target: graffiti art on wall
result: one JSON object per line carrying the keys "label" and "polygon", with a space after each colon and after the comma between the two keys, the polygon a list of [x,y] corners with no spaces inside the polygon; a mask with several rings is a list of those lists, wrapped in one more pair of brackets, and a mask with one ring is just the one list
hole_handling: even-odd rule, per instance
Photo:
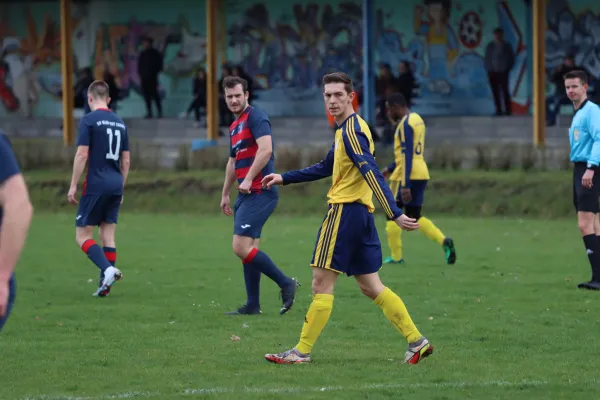
{"label": "graffiti art on wall", "polygon": [[[410,63],[419,86],[413,107],[424,115],[491,115],[494,109],[483,57],[495,27],[502,27],[516,55],[516,64],[511,73],[510,80],[514,112],[528,112],[530,83],[527,77],[527,12],[525,0],[479,2],[471,0],[407,0],[400,3],[390,0],[377,0],[375,14],[375,54],[377,63],[388,63],[396,74],[401,61]],[[257,103],[272,115],[323,115],[320,81],[323,74],[335,70],[344,70],[354,78],[360,88],[362,81],[362,13],[360,0],[298,0],[291,2],[268,0],[227,0],[227,61],[241,65],[255,80]],[[157,0],[132,0],[115,10],[107,0],[95,0],[73,6],[74,27],[73,42],[76,69],[91,68],[95,77],[100,79],[106,70],[114,75],[123,97],[119,112],[126,117],[142,116],[145,110],[141,96],[137,64],[141,37],[149,35],[164,56],[164,70],[160,78],[161,93],[165,98],[165,115],[174,115],[186,107],[191,98],[191,76],[194,70],[204,65],[206,57],[204,3],[197,0],[172,0],[167,8]],[[0,6],[0,117],[7,115],[61,116],[60,41],[58,7],[53,3],[11,2]],[[567,54],[573,54],[577,65],[581,65],[600,78],[600,6],[588,0],[548,0],[547,63],[549,71],[557,67]]]}
{"label": "graffiti art on wall", "polygon": [[590,1],[584,2],[580,1],[550,0],[547,9],[546,56],[546,65],[549,75],[562,63],[566,56],[574,56],[575,65],[583,67],[596,79],[600,79],[600,3]]}
{"label": "graffiti art on wall", "polygon": [[[410,0],[402,3],[402,7],[391,1],[376,1],[376,57],[379,62],[389,64],[395,72],[401,62],[408,61],[412,66],[420,88],[414,107],[424,114],[474,114],[491,115],[494,109],[483,57],[486,45],[490,42],[494,28],[501,26],[516,55],[516,63],[510,81],[515,113],[526,112],[528,108],[527,82],[526,78],[525,3],[521,0],[511,0],[478,4],[472,1],[428,0]],[[329,0],[326,4],[308,1],[291,3],[237,2],[241,13],[229,17],[230,58],[241,64],[259,80],[262,91],[259,95],[261,105],[273,113],[287,112],[280,99],[290,98],[288,113],[297,115],[299,107],[292,106],[294,100],[301,101],[303,113],[322,114],[320,79],[323,74],[335,70],[345,70],[356,80],[361,80],[362,34],[362,12],[359,2]]]}
{"label": "graffiti art on wall", "polygon": [[[88,66],[96,79],[102,79],[106,70],[113,75],[120,90],[120,114],[127,117],[143,115],[143,102],[141,96],[137,62],[143,37],[152,37],[155,47],[164,54],[164,70],[161,76],[160,94],[170,100],[165,103],[167,113],[175,113],[186,107],[191,95],[191,77],[196,69],[205,65],[206,39],[197,32],[204,32],[203,9],[192,0],[179,0],[179,8],[160,11],[158,19],[155,15],[144,18],[145,14],[157,14],[151,9],[139,7],[132,1],[130,15],[123,20],[121,7],[118,17],[110,13],[111,7],[104,1],[91,2],[89,7],[74,7],[73,19],[74,23],[73,43],[75,67],[79,72]],[[0,68],[0,98],[4,107],[0,107],[0,116],[7,113],[24,115],[51,116],[61,115],[60,41],[58,8],[49,4],[14,3],[2,6],[0,14],[0,42],[2,46]],[[198,12],[187,12],[192,4]]]}

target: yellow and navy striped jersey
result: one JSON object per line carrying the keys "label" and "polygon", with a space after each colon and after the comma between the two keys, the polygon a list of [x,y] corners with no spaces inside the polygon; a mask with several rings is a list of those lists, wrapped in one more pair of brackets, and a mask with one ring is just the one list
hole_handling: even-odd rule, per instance
{"label": "yellow and navy striped jersey", "polygon": [[284,185],[296,183],[312,181],[332,176],[332,185],[328,193],[328,203],[333,204],[352,203],[356,202],[365,205],[370,212],[374,212],[373,193],[381,205],[388,218],[395,219],[403,213],[396,205],[394,197],[384,179],[375,161],[374,154],[374,144],[370,130],[366,122],[354,112],[346,121],[337,126],[334,142],[325,159],[318,163],[301,170],[287,172],[282,175]]}
{"label": "yellow and navy striped jersey", "polygon": [[394,137],[394,151],[395,159],[393,163],[388,166],[388,171],[393,171],[390,180],[402,182],[402,186],[407,188],[411,186],[411,180],[430,180],[430,175],[424,157],[425,136],[426,130],[425,124],[421,116],[414,112],[410,112],[398,123]]}

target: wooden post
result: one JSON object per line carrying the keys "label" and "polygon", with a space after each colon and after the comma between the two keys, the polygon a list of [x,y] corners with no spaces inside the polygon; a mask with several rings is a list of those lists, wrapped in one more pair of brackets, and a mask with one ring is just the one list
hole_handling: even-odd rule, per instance
{"label": "wooden post", "polygon": [[545,39],[546,21],[545,0],[533,0],[532,4],[533,24],[533,122],[533,139],[535,147],[544,147],[546,143],[546,105],[545,86],[546,82],[545,51]]}
{"label": "wooden post", "polygon": [[226,12],[226,6],[227,0],[219,0],[219,28],[218,26],[219,34],[219,43],[220,63],[222,64],[227,62],[227,35]]}
{"label": "wooden post", "polygon": [[61,23],[60,27],[61,43],[61,64],[62,86],[63,122],[63,136],[65,145],[70,145],[74,143],[74,120],[73,116],[74,102],[74,92],[73,77],[74,73],[72,39],[72,25],[71,0],[60,0],[60,17]]}
{"label": "wooden post", "polygon": [[218,48],[217,21],[217,11],[219,0],[206,0],[206,22],[207,30],[206,34],[207,46],[206,48],[207,56],[207,138],[211,140],[215,140],[219,137],[218,132],[219,125],[218,114],[218,72],[217,68]]}

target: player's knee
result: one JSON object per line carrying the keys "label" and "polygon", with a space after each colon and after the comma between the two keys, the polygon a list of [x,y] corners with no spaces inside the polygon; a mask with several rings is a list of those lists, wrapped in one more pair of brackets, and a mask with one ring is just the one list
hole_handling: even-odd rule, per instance
{"label": "player's knee", "polygon": [[86,231],[82,229],[76,229],[76,242],[80,248],[86,240],[92,239],[92,236]]}
{"label": "player's knee", "polygon": [[338,275],[334,272],[328,270],[318,269],[313,271],[312,289],[313,295],[320,294],[333,294],[334,290],[335,283]]}
{"label": "player's knee", "polygon": [[421,218],[421,207],[419,206],[407,206],[406,209],[406,215],[411,218],[414,218],[415,220],[419,220],[417,219]]}
{"label": "player's knee", "polygon": [[385,288],[381,282],[377,283],[370,283],[362,282],[358,281],[359,287],[360,291],[361,289],[362,294],[374,300],[381,292]]}
{"label": "player's knee", "polygon": [[584,212],[586,213],[581,212],[578,216],[578,226],[582,235],[584,236],[592,234],[595,234],[595,214]]}
{"label": "player's knee", "polygon": [[241,259],[244,260],[248,255],[251,251],[253,247],[253,242],[250,240],[244,240],[234,237],[232,245],[233,252]]}

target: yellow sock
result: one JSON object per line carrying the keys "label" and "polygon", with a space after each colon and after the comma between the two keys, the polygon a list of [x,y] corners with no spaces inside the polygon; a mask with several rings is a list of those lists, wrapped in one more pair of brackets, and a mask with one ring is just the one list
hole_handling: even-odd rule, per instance
{"label": "yellow sock", "polygon": [[432,240],[436,242],[441,246],[444,242],[445,236],[435,225],[431,220],[425,217],[421,217],[418,221],[419,225],[419,230],[427,237]]}
{"label": "yellow sock", "polygon": [[299,343],[295,347],[298,351],[304,354],[309,354],[311,351],[314,344],[324,328],[331,314],[332,310],[334,296],[329,294],[317,294],[313,296],[313,300],[306,315]]}
{"label": "yellow sock", "polygon": [[388,244],[391,251],[391,255],[394,260],[398,261],[402,259],[402,229],[393,221],[387,221],[386,227],[386,231],[388,240]]}
{"label": "yellow sock", "polygon": [[374,301],[382,310],[387,319],[402,333],[409,343],[417,342],[422,336],[413,322],[403,302],[398,295],[386,287],[376,298]]}

